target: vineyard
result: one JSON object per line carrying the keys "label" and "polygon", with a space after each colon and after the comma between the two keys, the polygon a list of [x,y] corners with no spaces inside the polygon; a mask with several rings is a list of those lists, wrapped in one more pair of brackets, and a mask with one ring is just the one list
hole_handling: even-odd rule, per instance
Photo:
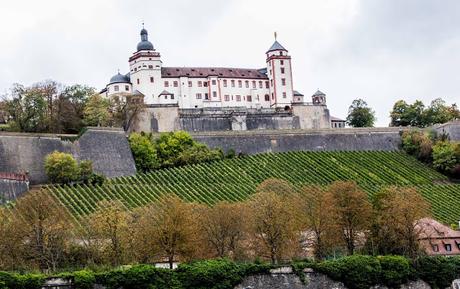
{"label": "vineyard", "polygon": [[198,202],[211,205],[223,200],[233,202],[247,199],[254,192],[257,185],[267,178],[273,177],[287,180],[297,187],[306,184],[327,185],[336,180],[354,180],[371,195],[378,191],[381,187],[391,185],[417,187],[421,193],[431,204],[434,217],[446,223],[456,223],[460,215],[460,184],[450,184],[446,177],[428,167],[402,152],[300,152],[270,153],[176,168],[159,170],[146,174],[140,174],[130,177],[122,177],[109,180],[102,186],[94,186],[78,185],[70,187],[66,186],[54,186],[48,187],[53,195],[78,219],[94,211],[99,201],[119,199],[127,209],[139,207],[155,201],[165,194],[175,194],[188,202]]}

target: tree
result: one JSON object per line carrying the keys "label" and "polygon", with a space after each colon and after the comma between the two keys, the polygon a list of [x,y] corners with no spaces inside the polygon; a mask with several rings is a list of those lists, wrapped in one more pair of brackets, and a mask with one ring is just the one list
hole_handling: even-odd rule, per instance
{"label": "tree", "polygon": [[359,188],[355,182],[349,181],[336,181],[329,186],[327,200],[331,205],[331,210],[334,217],[334,221],[345,244],[349,255],[355,254],[354,253],[359,234],[367,233],[370,225],[371,211],[371,206],[364,191]]}
{"label": "tree", "polygon": [[128,236],[128,221],[129,215],[120,201],[102,201],[98,204],[98,208],[89,218],[90,229],[95,233],[95,237],[100,240],[109,242],[99,242],[99,244],[107,244],[103,249],[104,254],[108,262],[113,265],[119,265],[123,263],[125,257],[126,243],[126,239]]}
{"label": "tree", "polygon": [[327,254],[329,250],[332,246],[335,240],[334,216],[331,213],[331,205],[327,197],[327,193],[325,189],[317,186],[303,186],[300,191],[300,206],[301,212],[306,229],[305,232],[311,232],[311,237],[309,241],[313,245],[315,258],[319,260],[323,259]]}
{"label": "tree", "polygon": [[284,180],[275,178],[270,178],[265,180],[257,186],[256,191],[260,193],[265,192],[271,192],[284,196],[288,196],[293,194],[294,193],[294,189],[292,185],[288,182]]}
{"label": "tree", "polygon": [[159,138],[155,142],[155,147],[157,151],[157,156],[162,166],[168,167],[169,166],[173,166],[177,164],[179,156],[183,151],[188,149],[193,146],[195,142],[193,140],[191,136],[187,132],[181,131],[176,132],[162,133]]}
{"label": "tree", "polygon": [[300,234],[301,228],[297,218],[296,206],[289,201],[289,196],[284,196],[271,191],[267,192],[257,192],[251,199],[248,204],[251,214],[250,219],[251,223],[250,231],[254,239],[255,252],[262,256],[267,257],[271,260],[272,264],[275,264],[286,257],[294,255],[299,249]]}
{"label": "tree", "polygon": [[376,249],[376,253],[385,255],[394,254],[403,255],[414,258],[419,254],[419,244],[418,240],[422,231],[421,227],[418,223],[420,219],[429,216],[429,205],[417,191],[413,188],[389,187],[383,189],[375,195],[373,200],[374,216],[374,222],[371,236],[372,246]]}
{"label": "tree", "polygon": [[433,167],[445,173],[453,169],[460,160],[457,160],[456,155],[456,148],[454,144],[447,141],[438,141],[433,147]]}
{"label": "tree", "polygon": [[200,224],[204,239],[213,256],[221,258],[226,257],[235,257],[240,253],[242,246],[242,242],[244,239],[246,234],[245,209],[243,205],[239,203],[233,203],[221,202],[211,207],[203,210],[200,217]]}
{"label": "tree", "polygon": [[109,100],[105,99],[98,94],[93,94],[89,99],[85,107],[84,112],[84,121],[87,126],[107,126],[111,120],[109,110],[110,104]]}
{"label": "tree", "polygon": [[146,134],[132,133],[129,137],[129,142],[132,153],[135,161],[136,167],[139,171],[143,172],[147,172],[159,167],[159,162],[156,155],[156,151],[151,139],[151,134]]}
{"label": "tree", "polygon": [[418,100],[413,103],[415,104],[409,105],[404,100],[399,100],[394,104],[392,112],[390,113],[391,121],[390,126],[416,126],[421,127],[425,126],[423,119],[423,114],[425,108],[423,102]]}
{"label": "tree", "polygon": [[45,190],[35,192],[31,192],[18,200],[14,209],[15,221],[15,226],[23,231],[23,236],[22,243],[24,247],[23,253],[26,259],[29,259],[36,263],[41,270],[51,270],[55,271],[62,260],[68,244],[72,227],[71,218],[67,211]]}
{"label": "tree", "polygon": [[139,121],[139,116],[144,110],[145,106],[143,102],[143,98],[136,96],[127,96],[121,97],[115,96],[110,99],[110,110],[112,113],[112,126],[123,127],[125,131],[130,131],[131,127],[135,122]]}
{"label": "tree", "polygon": [[153,240],[153,250],[157,252],[159,258],[166,258],[172,270],[174,262],[179,258],[187,258],[193,255],[197,248],[198,232],[197,216],[193,211],[191,206],[180,199],[176,196],[165,196],[149,209],[148,207],[146,216],[150,217],[152,232],[151,236]]}
{"label": "tree", "polygon": [[429,126],[435,124],[442,124],[459,117],[460,113],[458,109],[454,103],[450,108],[443,99],[437,98],[431,102],[430,106],[428,106],[423,115],[424,121],[425,126]]}
{"label": "tree", "polygon": [[79,180],[79,168],[77,162],[71,154],[55,151],[45,157],[45,170],[47,175],[49,179],[52,183],[60,183],[67,184],[71,182]]}
{"label": "tree", "polygon": [[6,207],[0,207],[0,270],[8,271],[12,271],[22,269],[25,264],[24,263],[22,254],[23,250],[24,230],[20,227],[16,227],[17,223],[14,214]]}
{"label": "tree", "polygon": [[373,127],[374,123],[376,119],[375,117],[375,113],[372,109],[368,107],[367,103],[361,99],[357,99],[352,102],[352,104],[349,108],[349,110],[347,118],[347,122],[350,126],[355,127]]}

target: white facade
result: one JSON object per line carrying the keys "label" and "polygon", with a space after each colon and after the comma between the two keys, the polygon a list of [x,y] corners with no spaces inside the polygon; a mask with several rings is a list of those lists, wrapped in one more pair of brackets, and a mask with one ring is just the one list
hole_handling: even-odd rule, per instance
{"label": "white facade", "polygon": [[257,69],[207,67],[164,67],[162,62],[160,53],[156,51],[148,40],[147,30],[141,29],[141,41],[138,45],[137,50],[129,59],[130,72],[126,75],[118,74],[113,77],[102,93],[109,97],[118,94],[143,94],[145,104],[178,104],[179,108],[228,107],[269,108],[290,108],[293,102],[298,102],[294,97],[291,57],[288,55],[288,51],[276,41],[266,53],[266,68]]}

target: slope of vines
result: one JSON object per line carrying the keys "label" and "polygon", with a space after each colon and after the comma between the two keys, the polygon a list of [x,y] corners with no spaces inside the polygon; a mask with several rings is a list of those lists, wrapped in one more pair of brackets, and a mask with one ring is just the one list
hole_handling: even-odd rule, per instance
{"label": "slope of vines", "polygon": [[384,186],[392,185],[417,187],[424,197],[431,203],[434,216],[439,220],[448,223],[456,222],[460,214],[460,184],[449,184],[447,178],[402,152],[387,152],[373,151],[371,152],[294,152],[261,154],[242,158],[155,171],[147,174],[140,174],[130,177],[122,177],[109,180],[102,186],[93,186],[79,185],[70,187],[56,186],[50,187],[51,192],[68,208],[77,219],[94,211],[99,201],[119,199],[126,208],[130,209],[148,204],[157,200],[165,194],[175,194],[187,201],[204,203],[210,205],[223,200],[234,202],[244,200],[254,193],[256,186],[265,179],[272,177],[284,179],[298,187],[305,184],[327,185],[336,180],[354,180],[368,192],[370,196]]}

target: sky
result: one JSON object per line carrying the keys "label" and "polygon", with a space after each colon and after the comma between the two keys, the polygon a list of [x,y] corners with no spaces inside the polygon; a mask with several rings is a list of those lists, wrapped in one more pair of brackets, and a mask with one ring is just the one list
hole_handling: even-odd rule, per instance
{"label": "sky", "polygon": [[456,0],[263,0],[81,0],[16,0],[0,2],[0,94],[6,93],[14,82],[29,85],[41,81],[51,79],[67,85],[84,84],[102,89],[117,71],[128,72],[128,58],[135,50],[140,38],[139,34],[143,21],[149,33],[149,39],[161,54],[164,66],[202,66],[260,68],[265,67],[265,53],[274,41],[273,33],[277,32],[279,42],[288,50],[292,58],[294,88],[309,98],[318,89],[326,93],[328,107],[333,116],[345,118],[352,100],[363,98],[376,113],[378,126],[388,126],[390,111],[395,101],[401,99],[412,102],[418,99],[427,104],[438,96],[450,103],[460,103],[460,1]]}

